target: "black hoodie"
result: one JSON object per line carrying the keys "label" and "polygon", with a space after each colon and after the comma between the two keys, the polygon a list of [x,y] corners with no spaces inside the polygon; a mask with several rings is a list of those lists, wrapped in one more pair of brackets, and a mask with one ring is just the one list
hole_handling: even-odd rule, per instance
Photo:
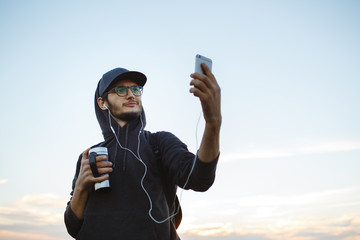
{"label": "black hoodie", "polygon": [[[97,239],[123,239],[128,240],[132,239],[145,240],[171,240],[180,239],[176,232],[176,226],[172,218],[162,223],[156,223],[150,216],[149,211],[152,203],[151,216],[158,221],[162,221],[172,214],[175,207],[177,186],[183,187],[193,166],[195,155],[189,152],[186,145],[170,132],[163,132],[151,133],[143,129],[146,124],[145,114],[143,110],[140,117],[127,123],[124,127],[120,127],[115,120],[108,116],[108,112],[100,109],[97,104],[99,93],[99,85],[95,94],[95,112],[104,137],[104,141],[94,146],[108,147],[109,160],[113,162],[113,171],[110,176],[111,189],[94,191],[94,187],[90,190],[84,214],[84,219],[80,220],[75,216],[68,203],[65,213],[65,225],[70,235],[75,238],[88,240]],[[197,191],[206,191],[214,182],[217,159],[210,163],[204,163],[196,159],[194,168],[190,178],[185,188]],[[72,187],[73,191],[80,169],[81,155],[80,154]],[[110,121],[122,146],[132,151],[125,150],[120,147],[110,127]],[[145,171],[145,163],[147,171],[143,181],[143,188],[141,184]],[[152,199],[150,204],[149,197]],[[153,150],[156,145],[156,151]]]}

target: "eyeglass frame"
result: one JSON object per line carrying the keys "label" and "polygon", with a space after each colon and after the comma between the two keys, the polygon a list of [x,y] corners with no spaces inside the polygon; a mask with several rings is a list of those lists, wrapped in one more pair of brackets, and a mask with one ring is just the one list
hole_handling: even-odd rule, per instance
{"label": "eyeglass frame", "polygon": [[[111,89],[103,94],[103,98],[107,96],[111,91],[113,91],[120,97],[124,97],[128,96],[129,92],[129,88],[131,90],[132,94],[136,97],[140,97],[142,95],[143,91],[143,86],[135,85],[131,85],[133,86],[118,86]],[[126,94],[123,96],[119,95],[119,94],[116,90],[116,88],[121,88],[119,87],[127,89],[126,90]],[[135,87],[139,88],[139,90],[140,94],[138,95],[135,94],[132,88],[136,88]]]}

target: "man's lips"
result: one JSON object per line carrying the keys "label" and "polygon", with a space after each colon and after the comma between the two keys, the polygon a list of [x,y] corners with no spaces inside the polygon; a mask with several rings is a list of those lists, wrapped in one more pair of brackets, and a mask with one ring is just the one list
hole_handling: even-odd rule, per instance
{"label": "man's lips", "polygon": [[129,102],[125,103],[124,102],[124,106],[129,107],[134,107],[138,105],[138,103],[134,101]]}

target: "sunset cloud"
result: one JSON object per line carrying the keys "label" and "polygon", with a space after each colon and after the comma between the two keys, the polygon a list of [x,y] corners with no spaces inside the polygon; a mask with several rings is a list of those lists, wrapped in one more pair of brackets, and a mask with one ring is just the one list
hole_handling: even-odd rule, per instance
{"label": "sunset cloud", "polygon": [[0,237],[1,239],[14,240],[28,239],[41,240],[64,240],[67,238],[59,237],[55,237],[44,234],[39,233],[23,232],[12,231],[4,230],[0,230]]}
{"label": "sunset cloud", "polygon": [[0,206],[0,239],[42,239],[57,240],[64,239],[67,234],[63,222],[63,212],[64,212],[67,200],[58,198],[58,197],[52,194],[35,194],[31,195],[27,195],[7,206]]}
{"label": "sunset cloud", "polygon": [[[185,216],[179,230],[180,235],[183,240],[239,240],[243,239],[266,240],[324,240],[328,239],[359,240],[360,232],[360,212],[353,211],[354,208],[347,208],[350,206],[360,209],[360,186],[349,188],[340,189],[297,195],[257,195],[234,199],[210,200],[203,205],[194,202],[193,209],[185,209],[192,212],[191,216]],[[25,239],[36,239],[63,240],[68,238],[63,222],[63,213],[67,200],[61,199],[52,194],[35,194],[27,195],[7,206],[0,206],[0,239],[20,240]],[[223,209],[218,208],[222,205]]]}
{"label": "sunset cloud", "polygon": [[336,218],[315,218],[311,217],[301,218],[292,218],[285,220],[280,224],[277,222],[270,223],[266,225],[250,225],[245,222],[242,226],[232,230],[218,231],[222,228],[215,225],[212,227],[208,226],[200,227],[180,233],[183,240],[246,240],[252,239],[255,240],[280,240],[284,239],[289,240],[326,240],[330,239],[345,240],[360,240],[360,218],[358,214],[357,216],[344,216]]}
{"label": "sunset cloud", "polygon": [[[360,211],[354,211],[354,209],[360,209],[360,187],[354,187],[296,195],[258,195],[215,201],[217,200],[209,200],[202,209],[201,204],[194,203],[192,209],[190,209],[194,216],[206,215],[206,222],[199,218],[184,218],[180,231],[184,240],[207,239],[231,240],[236,239],[264,239],[279,240],[283,239],[292,240],[334,239],[353,240],[360,235]],[[217,212],[221,205],[223,210]],[[207,209],[213,209],[210,213]]]}
{"label": "sunset cloud", "polygon": [[66,201],[67,200],[61,199],[59,199],[56,195],[52,194],[35,194],[31,195],[26,195],[19,200],[14,203],[15,206],[21,208],[32,208],[41,206],[41,208],[47,207],[56,208],[63,208]]}
{"label": "sunset cloud", "polygon": [[7,183],[8,181],[8,179],[0,179],[0,185],[3,184]]}

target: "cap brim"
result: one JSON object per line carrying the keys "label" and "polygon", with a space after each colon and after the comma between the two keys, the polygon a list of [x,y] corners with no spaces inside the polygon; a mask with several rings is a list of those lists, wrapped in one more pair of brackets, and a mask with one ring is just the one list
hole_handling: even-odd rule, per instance
{"label": "cap brim", "polygon": [[130,71],[123,73],[118,76],[112,81],[110,85],[111,85],[115,82],[120,80],[124,80],[125,79],[134,81],[137,85],[142,86],[144,86],[147,80],[146,76],[143,73],[135,71]]}

